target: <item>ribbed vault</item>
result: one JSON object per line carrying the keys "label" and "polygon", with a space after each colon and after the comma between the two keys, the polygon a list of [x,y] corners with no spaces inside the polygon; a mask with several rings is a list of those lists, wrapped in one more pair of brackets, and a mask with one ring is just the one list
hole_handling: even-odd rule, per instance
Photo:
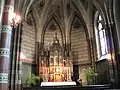
{"label": "ribbed vault", "polygon": [[[35,17],[33,17],[36,23],[36,27],[38,35],[37,36],[37,41],[42,42],[43,42],[42,37],[43,39],[43,33],[41,32],[44,32],[45,28],[45,27],[49,21],[50,19],[51,21],[51,17],[55,17],[55,18],[58,24],[59,21],[59,25],[62,31],[63,36],[65,36],[63,43],[69,43],[70,41],[69,37],[70,37],[68,33],[70,30],[70,28],[72,24],[72,19],[73,21],[75,14],[74,14],[76,11],[85,23],[87,28],[89,27],[89,19],[87,11],[88,9],[88,0],[25,0],[27,1],[22,0],[18,2],[15,2],[20,4],[18,4],[19,9],[22,13],[22,15],[25,21],[27,19],[29,11],[32,10],[33,16]],[[89,30],[88,28],[88,32],[89,34],[87,35],[91,35],[90,34]],[[40,35],[41,33],[42,35]]]}

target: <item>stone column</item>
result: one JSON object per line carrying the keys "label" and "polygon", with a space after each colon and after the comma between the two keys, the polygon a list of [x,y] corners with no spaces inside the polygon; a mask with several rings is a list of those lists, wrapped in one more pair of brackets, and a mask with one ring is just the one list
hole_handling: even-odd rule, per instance
{"label": "stone column", "polygon": [[21,84],[23,83],[21,82],[22,76],[22,59],[20,57],[21,53],[21,49],[22,35],[22,25],[19,25],[19,36],[18,40],[19,38],[18,43],[18,56],[19,54],[18,59],[18,68],[17,66],[18,72],[17,71],[18,77],[18,81],[17,86],[17,90],[21,90],[22,88]]}
{"label": "stone column", "polygon": [[5,4],[3,13],[2,24],[1,36],[0,41],[0,90],[8,90],[8,79],[9,69],[10,55],[10,49],[11,41],[12,27],[11,28],[9,18],[11,18],[10,14],[12,13],[14,8],[13,5],[14,4],[13,0],[5,0]]}
{"label": "stone column", "polygon": [[35,55],[37,66],[36,70],[38,75],[39,75],[39,49],[40,45],[39,47],[39,42],[36,42],[36,54],[35,52],[36,57]]}
{"label": "stone column", "polygon": [[21,83],[22,71],[22,60],[20,58],[18,61],[18,81],[17,86],[17,90],[21,90],[22,86],[21,88],[22,81]]}
{"label": "stone column", "polygon": [[19,88],[21,85],[21,79],[18,78],[21,77],[21,70],[20,72],[21,68],[19,67],[21,67],[20,63],[22,63],[18,61],[20,61],[20,54],[21,50],[20,52],[21,46],[21,30],[22,32],[21,27],[19,24],[18,28],[17,26],[15,30],[15,27],[13,30],[12,37],[11,46],[12,44],[11,51],[11,61],[10,74],[10,78],[9,79],[10,83],[8,84],[10,84],[9,89],[12,90],[19,90]]}
{"label": "stone column", "polygon": [[15,32],[14,46],[13,53],[14,51],[13,58],[13,65],[12,63],[13,67],[13,69],[12,67],[13,71],[12,75],[13,73],[13,79],[12,77],[13,81],[13,88],[10,90],[18,90],[16,89],[18,81],[18,76],[17,72],[18,68],[18,64],[19,50],[19,38],[20,34],[19,36],[20,31],[19,27],[20,26],[16,27]]}

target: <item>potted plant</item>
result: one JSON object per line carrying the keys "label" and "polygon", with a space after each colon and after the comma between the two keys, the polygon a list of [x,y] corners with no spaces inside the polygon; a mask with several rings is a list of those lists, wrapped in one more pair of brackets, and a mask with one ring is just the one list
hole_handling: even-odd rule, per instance
{"label": "potted plant", "polygon": [[94,84],[95,80],[95,78],[97,75],[98,74],[94,72],[94,69],[89,67],[86,71],[86,76],[88,84],[88,85],[93,84]]}
{"label": "potted plant", "polygon": [[43,80],[43,78],[38,76],[34,74],[31,74],[31,72],[28,76],[27,80],[26,81],[27,85],[31,87],[37,86],[41,86],[40,85]]}

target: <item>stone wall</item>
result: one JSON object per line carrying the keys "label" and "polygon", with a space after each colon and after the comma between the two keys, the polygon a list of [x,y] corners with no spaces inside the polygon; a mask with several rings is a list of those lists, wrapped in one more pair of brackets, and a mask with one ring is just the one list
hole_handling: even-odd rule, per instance
{"label": "stone wall", "polygon": [[86,70],[91,66],[86,64],[87,65],[82,64],[84,65],[79,65],[79,79],[82,79],[82,83],[83,85],[87,85]]}
{"label": "stone wall", "polygon": [[76,65],[81,64],[89,63],[88,54],[88,47],[86,37],[85,32],[83,27],[82,27],[75,29],[76,28],[72,28],[71,35],[71,44],[72,52],[73,60],[73,64],[78,64]]}
{"label": "stone wall", "polygon": [[78,65],[79,73],[78,71],[79,77],[79,79],[82,79],[82,84],[85,85],[87,84],[86,75],[86,70],[90,65],[89,64],[90,62],[88,52],[88,46],[85,33],[84,29],[81,25],[81,27],[77,28],[78,29],[72,28],[71,35],[71,45],[72,51],[73,63],[74,65]]}
{"label": "stone wall", "polygon": [[27,78],[28,76],[32,71],[32,65],[27,63],[22,63],[22,83],[26,83]]}
{"label": "stone wall", "polygon": [[23,25],[22,31],[23,29],[22,33],[22,37],[21,48],[21,54],[20,58],[22,61],[22,83],[26,83],[26,80],[28,76],[32,71],[32,64],[35,63],[35,28],[32,26],[30,26],[24,22]]}
{"label": "stone wall", "polygon": [[53,43],[53,39],[55,35],[55,33],[57,33],[57,37],[59,40],[60,44],[62,44],[62,37],[61,33],[59,29],[55,30],[51,30],[47,29],[46,30],[44,38],[44,43],[45,47],[47,47]]}
{"label": "stone wall", "polygon": [[35,61],[35,27],[31,26],[30,26],[24,22],[23,25],[22,41],[21,46],[21,55],[22,53],[21,58],[24,63],[25,62],[30,63],[34,63]]}
{"label": "stone wall", "polygon": [[[109,61],[105,59],[103,60],[97,61],[96,64],[96,70],[98,75],[97,78],[97,84],[106,84],[111,83],[110,80],[111,77],[109,77],[113,75],[111,74],[113,71],[109,69],[111,69],[109,65]],[[112,78],[113,78],[113,77],[112,76]]]}

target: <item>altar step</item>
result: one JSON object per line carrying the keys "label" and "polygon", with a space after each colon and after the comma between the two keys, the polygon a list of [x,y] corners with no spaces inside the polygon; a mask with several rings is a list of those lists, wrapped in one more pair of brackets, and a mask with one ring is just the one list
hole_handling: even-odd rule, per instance
{"label": "altar step", "polygon": [[103,90],[108,89],[109,90],[110,89],[110,85],[92,85],[88,86],[56,86],[42,87],[24,87],[23,90]]}

